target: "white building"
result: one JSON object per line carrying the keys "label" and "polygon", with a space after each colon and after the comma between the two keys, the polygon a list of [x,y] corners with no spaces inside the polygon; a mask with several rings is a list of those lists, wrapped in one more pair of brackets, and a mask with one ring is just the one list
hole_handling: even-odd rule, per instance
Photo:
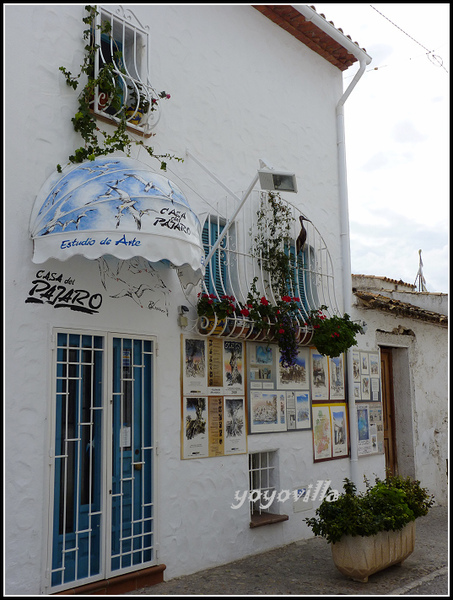
{"label": "white building", "polygon": [[[321,496],[311,493],[321,481],[340,491],[344,478],[384,473],[383,440],[370,429],[358,435],[356,410],[348,411],[346,362],[333,362],[329,379],[328,361],[310,350],[311,328],[303,324],[307,311],[326,303],[331,314],[347,312],[351,303],[343,106],[370,60],[365,51],[308,6],[193,5],[103,6],[97,18],[114,24],[110,36],[98,39],[103,55],[94,59],[95,67],[109,62],[109,39],[123,52],[113,81],[122,80],[125,101],[127,84],[158,99],[160,108],[150,114],[150,131],[145,120],[128,131],[145,146],[132,145],[129,159],[121,152],[77,165],[67,161],[83,143],[70,121],[78,111],[77,92],[67,85],[60,66],[77,75],[84,56],[84,5],[7,5],[5,9],[5,211],[6,287],[5,502],[6,594],[29,595],[75,590],[83,593],[116,592],[194,572],[312,535],[303,518],[312,516]],[[209,292],[233,294],[243,308],[255,275],[259,292],[276,301],[251,250],[264,183],[256,171],[261,167],[291,211],[290,255],[300,230],[298,216],[306,216],[307,241],[296,263],[301,359],[296,375],[278,369],[278,345],[252,343],[254,333],[238,321],[226,336],[199,333],[196,306],[205,255],[214,251],[206,266]],[[95,92],[99,127],[112,134],[115,129],[101,89]],[[249,500],[248,490],[278,492],[280,501],[263,511]],[[380,341],[359,336],[359,348],[374,362]],[[166,173],[144,147],[185,160],[169,159]],[[343,90],[342,72],[354,64],[360,68]],[[221,228],[227,233],[221,251],[212,247]],[[379,394],[373,400],[373,426],[379,420]],[[309,490],[297,503],[293,492]],[[295,180],[297,193],[284,192]],[[267,419],[257,419],[261,407]]]}
{"label": "white building", "polygon": [[415,286],[384,277],[353,275],[353,289],[355,301],[351,314],[353,319],[364,319],[367,324],[367,332],[361,342],[362,349],[379,347],[381,356],[383,395],[386,467],[404,476],[408,476],[422,481],[434,496],[438,504],[447,504],[448,491],[448,295],[416,291]]}

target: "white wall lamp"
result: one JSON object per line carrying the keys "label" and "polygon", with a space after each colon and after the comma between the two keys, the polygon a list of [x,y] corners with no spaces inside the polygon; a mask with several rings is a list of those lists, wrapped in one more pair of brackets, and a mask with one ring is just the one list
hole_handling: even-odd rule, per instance
{"label": "white wall lamp", "polygon": [[271,169],[260,169],[258,172],[259,180],[261,189],[274,191],[291,192],[297,193],[297,184],[295,174],[287,172],[274,171]]}

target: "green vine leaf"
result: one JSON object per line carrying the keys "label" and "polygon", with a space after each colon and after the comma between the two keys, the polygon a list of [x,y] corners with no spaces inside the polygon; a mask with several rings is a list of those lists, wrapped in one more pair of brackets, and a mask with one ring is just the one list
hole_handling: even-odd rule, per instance
{"label": "green vine leaf", "polygon": [[[87,5],[85,9],[87,14],[82,20],[87,27],[83,32],[83,39],[90,41],[85,46],[85,55],[79,73],[75,76],[63,66],[59,67],[65,78],[67,85],[77,91],[82,74],[87,75],[87,80],[78,97],[78,108],[74,116],[71,120],[75,131],[80,134],[84,142],[83,146],[77,149],[69,157],[70,163],[80,163],[86,160],[94,160],[100,156],[105,156],[120,150],[130,156],[132,146],[143,146],[151,157],[160,161],[161,170],[167,170],[167,160],[173,159],[182,162],[182,159],[169,154],[155,154],[152,146],[145,146],[142,140],[136,140],[128,134],[126,108],[123,103],[123,86],[115,72],[115,66],[111,63],[106,63],[101,66],[97,77],[94,76],[95,57],[99,47],[94,40],[94,32],[96,26],[104,34],[108,36],[113,46],[117,44],[112,36],[112,30],[110,22],[106,21],[99,25],[95,26],[95,20],[99,13],[95,6]],[[109,97],[109,105],[115,114],[113,121],[116,127],[114,133],[108,133],[100,128],[92,108],[97,88]],[[113,54],[117,65],[122,63],[122,54],[117,48]],[[159,96],[163,98],[170,98],[169,94],[163,92]],[[61,173],[61,164],[56,167]]]}

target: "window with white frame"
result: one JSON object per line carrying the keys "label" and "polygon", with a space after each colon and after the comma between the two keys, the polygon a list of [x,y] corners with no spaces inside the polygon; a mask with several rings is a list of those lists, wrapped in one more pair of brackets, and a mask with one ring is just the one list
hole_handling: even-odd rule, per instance
{"label": "window with white frame", "polygon": [[282,521],[287,520],[289,516],[282,514],[278,514],[278,494],[277,490],[278,480],[278,456],[276,450],[249,453],[249,471],[250,515],[251,519],[250,526],[255,527]]}

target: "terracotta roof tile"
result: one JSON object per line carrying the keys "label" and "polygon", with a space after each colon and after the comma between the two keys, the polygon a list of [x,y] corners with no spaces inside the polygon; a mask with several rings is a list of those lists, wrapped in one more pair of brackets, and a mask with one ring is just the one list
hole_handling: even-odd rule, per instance
{"label": "terracotta roof tile", "polygon": [[[314,51],[342,71],[350,67],[357,59],[354,55],[350,53],[339,43],[333,39],[310,21],[307,21],[303,15],[293,6],[280,4],[278,5],[253,5],[253,7]],[[351,42],[353,38],[346,36]],[[320,14],[321,17],[325,18],[324,14]],[[330,20],[329,22],[333,27],[334,25]],[[342,29],[336,28],[342,33]],[[354,43],[359,47],[355,41]]]}
{"label": "terracotta roof tile", "polygon": [[448,316],[424,309],[408,303],[393,299],[383,295],[366,291],[356,290],[354,293],[361,301],[366,308],[380,310],[396,315],[429,322],[440,325],[444,327],[448,327]]}

